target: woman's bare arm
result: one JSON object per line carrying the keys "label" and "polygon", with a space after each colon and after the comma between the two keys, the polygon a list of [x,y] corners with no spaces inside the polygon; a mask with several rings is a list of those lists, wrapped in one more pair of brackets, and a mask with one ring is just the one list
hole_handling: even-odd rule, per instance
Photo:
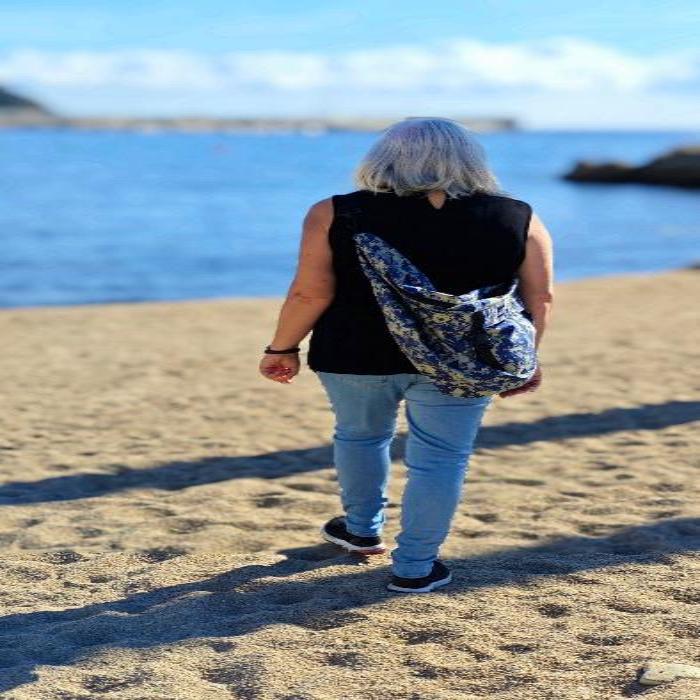
{"label": "woman's bare arm", "polygon": [[539,217],[533,211],[528,234],[525,258],[518,271],[519,283],[519,289],[527,309],[532,315],[536,331],[536,347],[539,345],[550,318],[554,294],[553,283],[553,248],[551,236]]}
{"label": "woman's bare arm", "polygon": [[274,349],[284,349],[295,346],[311,331],[319,317],[332,301],[335,291],[335,278],[332,265],[332,253],[328,239],[328,230],[333,218],[333,207],[331,198],[327,198],[318,202],[311,207],[305,216],[296,273],[288,291],[286,299],[280,311],[276,330],[270,346]]}
{"label": "woman's bare arm", "polygon": [[[553,299],[553,249],[551,236],[538,216],[532,212],[527,239],[525,257],[518,271],[519,283],[518,287],[526,308],[530,312],[535,329],[535,347],[539,346],[549,321]],[[542,382],[542,368],[538,365],[532,377],[523,385],[500,393],[501,399],[535,391],[539,388]]]}

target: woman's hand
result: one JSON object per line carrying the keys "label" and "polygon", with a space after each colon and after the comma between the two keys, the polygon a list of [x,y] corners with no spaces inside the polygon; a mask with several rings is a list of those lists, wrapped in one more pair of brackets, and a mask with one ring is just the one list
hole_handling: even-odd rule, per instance
{"label": "woman's hand", "polygon": [[300,365],[299,357],[297,353],[290,353],[288,354],[265,354],[261,360],[259,366],[260,373],[267,378],[280,383],[291,383],[293,377],[299,373]]}
{"label": "woman's hand", "polygon": [[498,394],[501,398],[505,398],[523,393],[533,392],[538,389],[542,381],[542,374],[541,367],[538,366],[532,378],[525,384],[519,387],[502,392]]}

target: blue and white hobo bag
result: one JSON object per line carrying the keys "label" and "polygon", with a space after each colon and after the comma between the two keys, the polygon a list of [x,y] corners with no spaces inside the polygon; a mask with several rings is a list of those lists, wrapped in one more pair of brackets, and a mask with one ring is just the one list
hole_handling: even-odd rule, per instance
{"label": "blue and white hobo bag", "polygon": [[518,291],[516,278],[510,282],[485,287],[460,295],[438,292],[428,277],[410,261],[380,237],[367,232],[356,232],[353,238],[360,262],[384,315],[388,328],[399,347],[420,373],[430,377],[443,394],[460,397],[479,397],[490,396],[523,385],[534,375],[538,360],[535,345],[535,327]]}

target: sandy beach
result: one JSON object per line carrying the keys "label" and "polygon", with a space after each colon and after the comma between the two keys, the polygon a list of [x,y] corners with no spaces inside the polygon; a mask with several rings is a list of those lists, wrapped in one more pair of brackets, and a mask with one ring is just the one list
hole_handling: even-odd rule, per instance
{"label": "sandy beach", "polygon": [[[306,366],[290,386],[267,381],[256,372],[261,350],[271,337],[281,299],[248,299],[1,310],[2,368],[0,531],[3,547],[0,632],[0,697],[12,700],[74,700],[97,697],[148,700],[468,700],[474,698],[538,700],[603,700],[636,696],[673,700],[700,698],[700,680],[681,680],[644,690],[635,677],[647,659],[700,665],[700,511],[698,470],[700,405],[698,373],[700,271],[681,270],[666,273],[599,278],[558,284],[553,321],[541,349],[544,383],[538,392],[495,401],[487,413],[471,463],[462,504],[441,555],[453,570],[454,583],[426,596],[386,592],[389,555],[364,559],[320,540],[320,524],[340,511],[331,450],[332,414],[318,379]],[[402,414],[396,439],[386,537],[393,549],[404,479],[402,452],[406,422]]]}

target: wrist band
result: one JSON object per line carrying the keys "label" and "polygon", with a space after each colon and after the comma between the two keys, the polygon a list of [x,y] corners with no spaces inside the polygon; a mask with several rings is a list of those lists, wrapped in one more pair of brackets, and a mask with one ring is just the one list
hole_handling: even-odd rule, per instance
{"label": "wrist band", "polygon": [[273,350],[270,345],[265,347],[264,354],[287,354],[297,353],[301,350],[299,347],[295,347],[282,350]]}

